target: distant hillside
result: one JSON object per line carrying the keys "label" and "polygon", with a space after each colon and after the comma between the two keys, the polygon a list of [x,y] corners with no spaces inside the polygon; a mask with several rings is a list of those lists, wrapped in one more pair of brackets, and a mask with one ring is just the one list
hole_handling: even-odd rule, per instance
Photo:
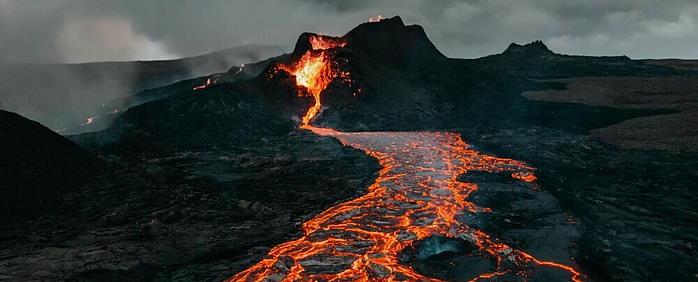
{"label": "distant hillside", "polygon": [[474,60],[478,63],[496,68],[500,71],[504,71],[510,74],[532,78],[556,78],[578,76],[626,76],[630,75],[639,76],[674,75],[680,73],[670,68],[657,65],[648,65],[643,61],[633,60],[626,56],[605,56],[599,57],[557,54],[552,51],[541,41],[535,41],[524,45],[513,43],[502,53],[484,57]]}
{"label": "distant hillside", "polygon": [[[77,64],[22,64],[0,65],[0,109],[16,112],[31,119],[36,120],[55,131],[59,131],[72,128],[86,122],[88,117],[98,116],[117,109],[119,105],[110,105],[116,100],[133,95],[143,90],[164,86],[182,80],[226,71],[232,67],[247,63],[259,61],[283,53],[286,48],[279,46],[245,45],[188,58],[162,61],[104,62]],[[98,130],[98,128],[86,128],[85,129]]]}

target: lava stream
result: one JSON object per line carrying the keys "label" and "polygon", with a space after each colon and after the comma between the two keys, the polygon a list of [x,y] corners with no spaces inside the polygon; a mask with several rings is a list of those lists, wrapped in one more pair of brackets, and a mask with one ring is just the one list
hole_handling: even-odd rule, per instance
{"label": "lava stream", "polygon": [[479,230],[471,228],[456,219],[457,215],[464,213],[479,213],[488,211],[467,200],[468,196],[478,188],[476,184],[459,182],[455,178],[468,171],[509,172],[513,175],[532,176],[532,168],[519,161],[488,156],[473,150],[454,133],[432,132],[362,132],[348,133],[306,125],[301,128],[310,130],[319,135],[336,137],[345,145],[359,149],[378,159],[382,169],[366,195],[330,208],[303,224],[304,237],[274,247],[262,261],[229,279],[229,281],[352,281],[383,280],[389,281],[416,280],[438,281],[418,274],[411,267],[398,262],[398,253],[411,246],[417,241],[433,235],[460,238],[469,241],[479,247],[478,255],[497,261],[497,267],[490,273],[482,274],[472,280],[487,279],[504,275],[515,275],[528,277],[538,268],[557,268],[568,273],[572,280],[579,281],[584,277],[574,268],[554,262],[541,261],[528,254],[498,242]]}
{"label": "lava stream", "polygon": [[211,81],[212,83],[210,76],[205,83],[199,86],[194,87],[193,90],[194,91],[202,89],[204,89],[208,86],[211,85]]}

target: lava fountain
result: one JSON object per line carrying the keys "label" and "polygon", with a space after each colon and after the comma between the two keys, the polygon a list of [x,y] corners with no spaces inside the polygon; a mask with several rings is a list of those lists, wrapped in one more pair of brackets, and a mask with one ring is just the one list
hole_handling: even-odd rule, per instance
{"label": "lava fountain", "polygon": [[[306,51],[296,64],[290,67],[283,65],[281,67],[296,77],[296,85],[305,87],[310,93],[314,97],[315,103],[307,112],[302,119],[303,125],[307,125],[318,113],[321,107],[321,93],[339,73],[334,67],[330,58],[328,50],[334,48],[344,47],[345,43],[340,39],[331,37],[313,35],[308,38],[313,49]],[[302,90],[298,96],[304,96]]]}
{"label": "lava fountain", "polygon": [[439,281],[420,274],[398,258],[400,252],[413,246],[415,242],[433,235],[463,239],[477,246],[476,254],[497,263],[491,272],[479,274],[472,281],[496,278],[511,279],[513,275],[528,278],[536,271],[546,268],[556,270],[572,280],[581,281],[585,277],[573,267],[550,261],[539,260],[529,254],[511,247],[468,225],[457,218],[464,213],[487,213],[490,209],[480,207],[467,199],[478,188],[477,184],[460,182],[456,177],[469,171],[485,171],[495,173],[510,173],[512,178],[528,182],[534,181],[533,168],[520,161],[484,155],[472,149],[456,133],[440,132],[342,132],[327,128],[319,128],[308,124],[321,107],[320,94],[337,75],[326,51],[331,48],[342,47],[344,43],[319,37],[310,37],[313,50],[307,51],[295,65],[283,67],[296,76],[296,83],[306,88],[315,98],[315,105],[311,107],[303,118],[302,129],[310,130],[318,135],[335,137],[346,146],[362,150],[379,161],[382,169],[366,195],[329,208],[303,224],[304,236],[273,247],[263,260],[232,277],[229,281]]}

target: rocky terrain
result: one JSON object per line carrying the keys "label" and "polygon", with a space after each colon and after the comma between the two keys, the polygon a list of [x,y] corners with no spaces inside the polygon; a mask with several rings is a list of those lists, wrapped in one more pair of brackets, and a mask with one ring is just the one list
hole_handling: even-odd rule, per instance
{"label": "rocky terrain", "polygon": [[[539,180],[530,184],[499,173],[466,173],[458,177],[459,182],[479,185],[467,200],[492,211],[472,217],[460,215],[459,222],[483,230],[498,242],[538,257],[574,266],[591,281],[694,280],[698,268],[695,178],[698,174],[698,156],[693,152],[691,64],[631,60],[626,57],[590,57],[555,54],[541,42],[509,46],[503,53],[472,60],[446,58],[436,49],[420,26],[407,26],[397,17],[360,25],[342,37],[346,44],[327,53],[340,72],[348,77],[333,80],[322,94],[322,109],[312,125],[346,131],[433,131],[459,133],[472,150],[483,154],[522,161],[532,166]],[[120,113],[107,130],[69,137],[109,163],[112,169],[97,180],[65,195],[63,204],[35,220],[4,227],[0,235],[0,279],[11,280],[153,280],[219,280],[229,278],[269,257],[265,254],[277,244],[303,238],[303,224],[324,210],[364,195],[378,174],[378,162],[361,151],[344,146],[338,140],[299,129],[300,118],[313,103],[289,72],[274,66],[292,63],[311,49],[310,34],[302,34],[291,54],[258,63],[248,70],[233,67],[227,72],[143,92],[130,109]],[[459,281],[495,271],[491,260],[481,258],[470,241],[433,235],[400,252],[399,261],[425,277]],[[542,281],[566,281],[571,277],[561,272],[524,268],[527,277]],[[328,264],[319,259],[305,265],[322,272]],[[664,137],[658,140],[647,138],[649,133]],[[283,266],[293,265],[282,259]]]}
{"label": "rocky terrain", "polygon": [[84,150],[74,143],[34,121],[29,120],[14,113],[0,110],[0,160],[0,224],[20,222],[56,208],[62,201],[63,194],[74,192],[77,186],[87,183],[96,175],[107,170],[106,164],[95,156]]}
{"label": "rocky terrain", "polygon": [[271,246],[296,236],[300,223],[333,204],[364,193],[377,167],[376,161],[358,151],[344,147],[334,139],[318,137],[306,132],[298,132],[288,136],[258,140],[262,144],[232,145],[216,148],[178,151],[161,155],[146,154],[129,156],[103,155],[114,166],[111,173],[67,196],[61,207],[38,220],[19,226],[1,229],[0,279],[17,280],[58,280],[65,279],[111,281],[121,280],[126,276],[134,280],[221,280],[243,269],[249,262],[261,258]]}
{"label": "rocky terrain", "polygon": [[[136,105],[129,97],[140,92],[169,85],[181,81],[193,80],[198,77],[224,72],[232,67],[236,69],[245,64],[257,62],[278,55],[288,50],[281,46],[247,45],[230,48],[197,56],[171,60],[123,62],[105,62],[70,64],[14,64],[6,63],[0,64],[0,87],[6,91],[0,98],[0,108],[15,112],[39,122],[53,130],[65,135],[96,131],[106,128],[118,113]],[[86,124],[88,118],[93,118],[93,122]]]}
{"label": "rocky terrain", "polygon": [[552,81],[565,84],[565,90],[549,90],[523,93],[530,100],[569,103],[579,103],[588,105],[630,109],[665,109],[675,112],[666,114],[630,119],[609,127],[592,130],[591,134],[609,143],[618,145],[625,148],[642,149],[669,150],[678,152],[687,151],[698,152],[698,128],[695,122],[698,118],[697,102],[698,98],[698,73],[689,75],[657,77],[586,77],[561,79]]}

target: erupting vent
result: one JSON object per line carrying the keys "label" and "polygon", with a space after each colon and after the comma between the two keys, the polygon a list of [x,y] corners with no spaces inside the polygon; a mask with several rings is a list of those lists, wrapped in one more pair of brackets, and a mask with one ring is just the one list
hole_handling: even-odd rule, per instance
{"label": "erupting vent", "polygon": [[[297,85],[305,87],[315,99],[315,103],[304,116],[302,120],[303,124],[307,125],[311,119],[315,118],[321,107],[321,99],[320,94],[329,84],[334,78],[339,76],[340,74],[336,69],[331,60],[329,50],[333,48],[342,48],[346,43],[337,38],[316,35],[312,35],[309,39],[312,49],[307,51],[294,65],[290,66],[283,65],[282,68],[295,76]],[[305,95],[304,92],[299,92],[299,96]]]}

